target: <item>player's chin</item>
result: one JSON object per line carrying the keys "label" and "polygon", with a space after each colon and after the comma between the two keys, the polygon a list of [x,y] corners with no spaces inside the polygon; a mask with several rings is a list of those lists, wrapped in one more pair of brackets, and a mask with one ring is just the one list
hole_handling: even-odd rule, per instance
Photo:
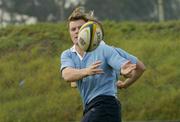
{"label": "player's chin", "polygon": [[73,43],[76,45],[78,45],[78,39],[74,39]]}

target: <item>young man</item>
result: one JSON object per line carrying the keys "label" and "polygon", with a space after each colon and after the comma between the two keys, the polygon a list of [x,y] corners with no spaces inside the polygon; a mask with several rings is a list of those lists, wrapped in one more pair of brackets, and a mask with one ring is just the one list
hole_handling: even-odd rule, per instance
{"label": "young man", "polygon": [[[78,37],[78,33],[81,26],[91,19],[85,12],[78,8],[78,9],[74,10],[68,20],[69,31],[72,41],[74,45],[69,49],[64,51],[61,55],[61,67],[62,77],[67,81],[71,82],[76,81],[79,90],[83,101],[84,109],[84,116],[82,122],[121,122],[120,109],[120,104],[116,98],[117,86],[120,88],[126,88],[138,79],[143,73],[145,68],[143,64],[138,59],[133,56],[131,56],[122,50],[114,48],[105,44],[100,44],[94,51],[90,52],[85,52],[79,48],[77,41]],[[118,80],[116,87],[117,73],[123,75],[128,78],[123,82]],[[124,54],[124,57],[120,56]],[[127,56],[129,58],[123,58]]]}

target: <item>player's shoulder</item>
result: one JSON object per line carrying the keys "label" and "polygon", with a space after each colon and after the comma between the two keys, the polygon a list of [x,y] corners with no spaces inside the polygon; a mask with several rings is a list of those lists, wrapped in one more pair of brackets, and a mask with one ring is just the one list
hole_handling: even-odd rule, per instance
{"label": "player's shoulder", "polygon": [[69,49],[64,50],[61,54],[61,57],[68,56],[72,55],[71,54],[71,50]]}
{"label": "player's shoulder", "polygon": [[72,51],[69,49],[67,49],[62,52],[63,53],[70,53]]}
{"label": "player's shoulder", "polygon": [[99,45],[100,48],[105,50],[109,50],[113,49],[112,46],[111,46],[107,44],[103,43]]}

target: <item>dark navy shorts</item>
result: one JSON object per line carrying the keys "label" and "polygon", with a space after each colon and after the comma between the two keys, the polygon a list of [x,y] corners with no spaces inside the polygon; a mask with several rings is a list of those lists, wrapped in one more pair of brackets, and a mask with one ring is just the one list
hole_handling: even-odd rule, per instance
{"label": "dark navy shorts", "polygon": [[99,96],[95,98],[89,103],[85,105],[84,115],[83,118],[81,122],[121,122],[121,106],[119,101],[113,96],[110,96],[102,95],[100,96]]}

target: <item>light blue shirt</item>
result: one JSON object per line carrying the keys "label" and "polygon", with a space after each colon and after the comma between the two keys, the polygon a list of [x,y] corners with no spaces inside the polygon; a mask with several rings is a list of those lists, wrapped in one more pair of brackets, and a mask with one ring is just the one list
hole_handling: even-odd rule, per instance
{"label": "light blue shirt", "polygon": [[[137,62],[137,58],[134,56],[125,51],[120,48],[115,48],[115,47],[113,48],[117,51],[119,55],[126,59],[131,61],[131,63],[136,64]],[[119,70],[116,70],[115,72],[117,80],[119,79],[120,75],[118,74],[120,74]]]}
{"label": "light blue shirt", "polygon": [[[83,57],[84,58],[80,59],[77,53],[78,52],[73,51],[72,48],[65,51],[61,54],[61,72],[65,67],[70,67],[78,69],[86,68],[90,66],[94,63],[99,60],[103,63],[101,65],[99,68],[103,69],[104,73],[90,76],[88,76],[78,81],[77,80],[77,85],[80,92],[80,94],[83,100],[84,105],[88,103],[94,98],[97,96],[101,95],[105,95],[116,96],[117,90],[116,84],[117,76],[117,72],[120,72],[121,66],[126,62],[129,60],[135,61],[137,59],[136,58],[132,56],[128,56],[129,54],[124,51],[120,56],[121,51],[122,53],[121,49],[112,47],[105,44],[100,44],[95,50],[91,52],[87,52]],[[125,58],[121,56],[123,54],[127,56],[126,58]]]}

